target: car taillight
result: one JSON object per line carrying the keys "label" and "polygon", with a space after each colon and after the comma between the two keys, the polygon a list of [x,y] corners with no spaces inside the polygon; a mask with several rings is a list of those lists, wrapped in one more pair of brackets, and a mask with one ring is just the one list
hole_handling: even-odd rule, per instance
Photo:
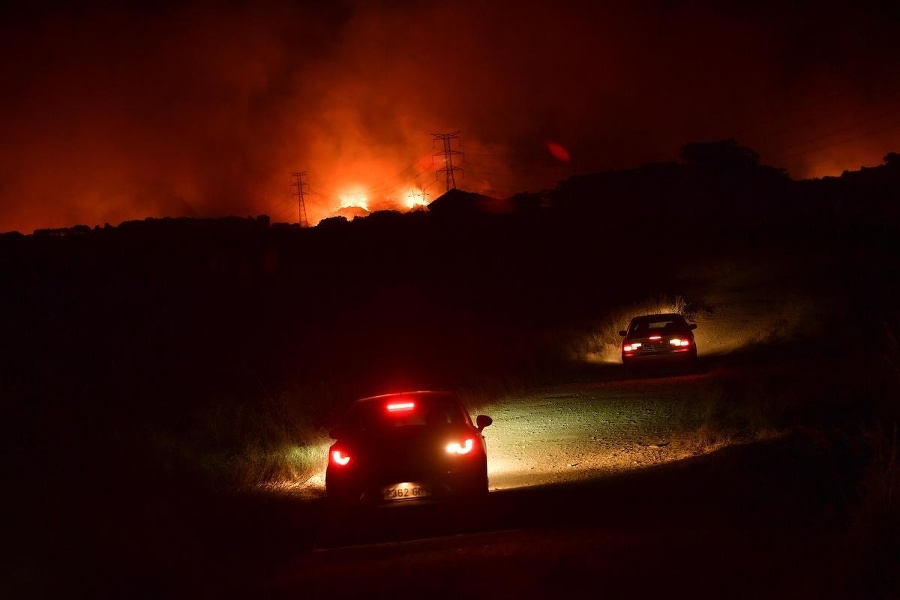
{"label": "car taillight", "polygon": [[345,466],[350,463],[351,458],[347,453],[341,450],[332,450],[331,455],[332,462],[340,466]]}
{"label": "car taillight", "polygon": [[634,343],[626,344],[624,345],[623,350],[627,352],[630,352],[635,350],[641,348],[642,344],[639,342],[632,342]]}
{"label": "car taillight", "polygon": [[690,346],[690,340],[677,338],[672,338],[669,342],[671,345],[681,347],[686,347]]}
{"label": "car taillight", "polygon": [[462,444],[458,442],[450,442],[445,448],[447,453],[451,454],[462,455],[467,454],[473,450],[474,446],[474,440],[468,437]]}

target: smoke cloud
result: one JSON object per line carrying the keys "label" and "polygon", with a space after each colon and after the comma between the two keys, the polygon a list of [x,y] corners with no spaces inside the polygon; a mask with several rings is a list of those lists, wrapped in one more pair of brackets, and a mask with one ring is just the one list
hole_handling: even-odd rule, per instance
{"label": "smoke cloud", "polygon": [[1,11],[0,40],[3,119],[0,123],[0,231],[100,224],[163,216],[271,215],[273,221],[297,221],[297,206],[289,188],[292,170],[308,174],[307,213],[312,224],[347,206],[406,209],[414,199],[432,201],[444,191],[442,146],[431,134],[460,132],[452,146],[459,187],[500,197],[552,187],[571,174],[636,166],[650,161],[673,160],[686,142],[734,137],[795,178],[818,177],[879,163],[886,152],[898,150],[900,79],[892,58],[897,52],[898,9],[865,9],[720,6],[718,2],[451,2],[155,2],[136,9],[97,1],[50,9],[11,5]]}

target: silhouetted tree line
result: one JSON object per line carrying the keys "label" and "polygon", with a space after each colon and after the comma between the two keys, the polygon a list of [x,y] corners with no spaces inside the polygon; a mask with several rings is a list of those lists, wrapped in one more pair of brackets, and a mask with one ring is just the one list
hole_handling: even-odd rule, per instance
{"label": "silhouetted tree line", "polygon": [[873,220],[900,215],[895,199],[900,188],[900,176],[895,152],[885,156],[885,165],[845,173],[841,176],[799,181],[791,179],[783,169],[761,164],[758,153],[731,140],[689,143],[681,148],[681,162],[649,164],[633,170],[575,176],[561,183],[553,193],[554,205],[600,218],[635,219],[634,227],[648,219],[668,219],[726,227],[738,223],[752,227],[790,223],[817,223],[850,217]]}

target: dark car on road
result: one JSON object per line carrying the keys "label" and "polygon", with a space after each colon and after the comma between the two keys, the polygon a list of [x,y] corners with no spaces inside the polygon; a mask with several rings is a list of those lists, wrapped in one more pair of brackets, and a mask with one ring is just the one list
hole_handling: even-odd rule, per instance
{"label": "dark car on road", "polygon": [[335,441],[329,450],[326,474],[326,493],[329,499],[342,503],[363,504],[379,504],[418,500],[469,499],[483,497],[488,492],[487,458],[483,429],[493,423],[490,417],[479,414],[474,425],[462,402],[455,393],[438,391],[417,391],[376,396],[358,400],[351,405],[342,421],[330,434]]}
{"label": "dark car on road", "polygon": [[679,362],[690,364],[696,363],[697,349],[693,333],[698,325],[688,323],[682,315],[677,313],[664,313],[634,317],[626,330],[618,331],[624,337],[622,345],[622,363],[627,366]]}

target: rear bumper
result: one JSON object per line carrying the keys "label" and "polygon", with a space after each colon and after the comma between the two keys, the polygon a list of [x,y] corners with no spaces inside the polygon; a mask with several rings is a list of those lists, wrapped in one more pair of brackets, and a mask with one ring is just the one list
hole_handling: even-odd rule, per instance
{"label": "rear bumper", "polygon": [[[474,470],[460,471],[451,473],[407,474],[394,474],[389,477],[367,477],[356,474],[351,477],[338,477],[326,475],[326,494],[328,498],[340,503],[376,505],[389,504],[407,504],[451,500],[457,498],[468,498],[486,493],[488,488],[486,468]],[[383,492],[386,487],[407,482],[427,486],[431,493],[425,498],[412,497],[399,499],[385,499]]]}
{"label": "rear bumper", "polygon": [[695,349],[681,351],[677,350],[661,352],[635,354],[628,356],[622,355],[622,360],[623,364],[628,365],[679,363],[692,362],[697,359],[697,354]]}

